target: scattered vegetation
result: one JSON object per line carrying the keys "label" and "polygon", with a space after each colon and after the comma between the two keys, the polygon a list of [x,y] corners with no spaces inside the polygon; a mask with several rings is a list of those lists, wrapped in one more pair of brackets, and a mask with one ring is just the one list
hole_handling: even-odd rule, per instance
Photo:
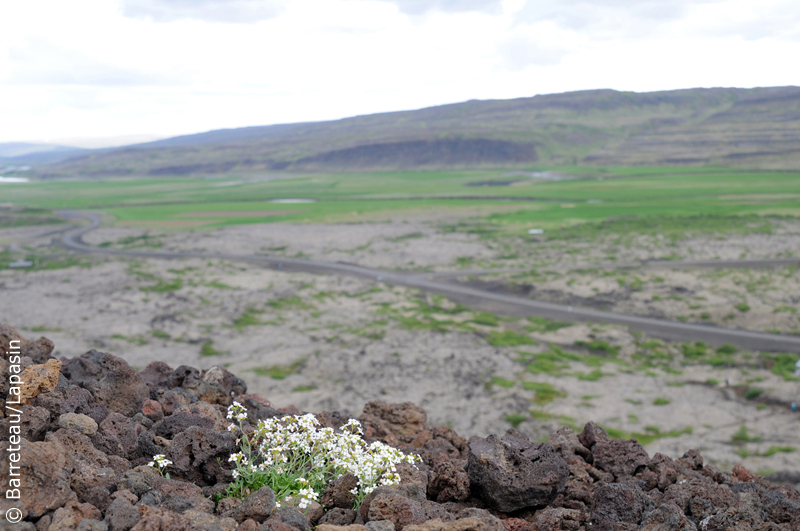
{"label": "scattered vegetation", "polygon": [[795,373],[797,360],[800,360],[800,355],[792,353],[781,353],[777,354],[761,353],[760,357],[768,362],[768,368],[770,368],[773,374],[783,377],[785,380],[796,381],[800,380]]}
{"label": "scattered vegetation", "polygon": [[259,376],[266,376],[277,380],[281,380],[294,373],[302,367],[305,362],[305,359],[301,359],[289,365],[277,365],[266,367],[258,367],[251,370]]}
{"label": "scattered vegetation", "polygon": [[506,330],[502,331],[491,331],[486,337],[486,341],[491,345],[495,347],[510,347],[524,345],[535,345],[536,343],[533,339],[526,335],[521,334],[512,330]]}
{"label": "scattered vegetation", "polygon": [[516,429],[523,421],[527,420],[527,416],[523,414],[516,413],[514,414],[508,414],[503,418],[508,422]]}
{"label": "scattered vegetation", "polygon": [[119,334],[113,334],[110,338],[121,340],[141,346],[147,344],[147,340],[140,335],[130,337]]}
{"label": "scattered vegetation", "polygon": [[555,331],[561,328],[572,326],[575,323],[553,321],[540,317],[528,317],[527,319],[531,324],[530,326],[526,326],[525,329],[531,332],[548,332]]}
{"label": "scattered vegetation", "polygon": [[213,347],[213,342],[209,340],[203,343],[201,347],[200,354],[202,356],[215,356],[221,354],[220,352]]}
{"label": "scattered vegetation", "polygon": [[744,394],[744,398],[748,400],[756,400],[763,394],[764,390],[759,388],[752,387],[747,389]]}
{"label": "scattered vegetation", "polygon": [[619,352],[619,347],[610,345],[608,341],[596,339],[593,339],[589,341],[585,341],[581,340],[575,341],[575,345],[583,347],[596,352],[602,352],[611,357],[616,357]]}
{"label": "scattered vegetation", "polygon": [[262,312],[252,308],[247,308],[237,317],[233,321],[233,326],[236,330],[241,332],[245,327],[263,324],[258,317]]}
{"label": "scattered vegetation", "polygon": [[525,390],[530,390],[535,391],[534,403],[541,405],[551,402],[557,398],[568,396],[565,393],[557,390],[550,384],[545,382],[523,381],[522,385]]}
{"label": "scattered vegetation", "polygon": [[487,381],[487,387],[497,386],[505,388],[510,388],[514,386],[515,382],[498,376],[494,376],[488,383]]}
{"label": "scattered vegetation", "polygon": [[672,430],[665,432],[661,432],[657,426],[646,426],[644,432],[627,432],[620,429],[607,426],[603,426],[611,438],[618,439],[626,439],[635,438],[641,445],[646,445],[658,439],[672,437],[680,437],[681,435],[693,433],[693,427],[689,426],[679,430]]}
{"label": "scattered vegetation", "polygon": [[756,442],[761,440],[761,437],[755,437],[750,435],[746,426],[745,425],[741,425],[738,431],[733,435],[731,439],[731,443],[735,445],[741,445],[750,442]]}

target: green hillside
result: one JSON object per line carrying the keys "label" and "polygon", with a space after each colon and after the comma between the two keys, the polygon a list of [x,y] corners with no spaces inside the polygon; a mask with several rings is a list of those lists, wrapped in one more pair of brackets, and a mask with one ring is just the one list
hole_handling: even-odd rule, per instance
{"label": "green hillside", "polygon": [[621,92],[606,90],[567,93],[508,100],[474,101],[410,111],[369,115],[334,121],[222,130],[94,153],[38,170],[42,176],[165,176],[296,171],[355,171],[555,166],[708,165],[771,169],[800,169],[800,87],[748,89],[695,89],[647,93]]}

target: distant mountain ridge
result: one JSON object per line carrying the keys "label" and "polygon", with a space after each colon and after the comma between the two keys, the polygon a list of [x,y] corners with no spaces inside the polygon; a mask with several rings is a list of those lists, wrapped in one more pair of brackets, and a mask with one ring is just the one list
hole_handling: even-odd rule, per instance
{"label": "distant mountain ridge", "polygon": [[342,120],[227,129],[177,137],[115,149],[93,151],[49,167],[40,169],[40,173],[56,176],[182,175],[282,171],[352,171],[436,168],[523,167],[536,163],[547,165],[719,165],[781,169],[800,169],[800,86],[746,89],[727,88],[693,89],[644,93],[595,90],[504,100],[471,101],[416,110],[359,116]]}

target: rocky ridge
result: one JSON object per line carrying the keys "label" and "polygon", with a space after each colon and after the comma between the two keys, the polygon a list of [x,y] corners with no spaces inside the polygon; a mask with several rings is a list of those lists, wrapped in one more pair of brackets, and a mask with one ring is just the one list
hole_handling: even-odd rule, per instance
{"label": "rocky ridge", "polygon": [[[0,451],[0,476],[5,490],[12,473],[10,427],[20,426],[21,500],[0,498],[0,514],[19,513],[24,521],[14,524],[0,519],[0,528],[47,531],[74,529],[85,531],[169,530],[370,531],[520,531],[597,529],[604,530],[800,530],[800,493],[788,486],[777,486],[739,466],[727,473],[705,464],[699,453],[691,449],[677,461],[658,453],[651,457],[636,440],[611,439],[601,427],[589,422],[580,434],[564,427],[539,444],[517,432],[466,439],[447,427],[429,427],[424,410],[412,404],[367,403],[360,418],[367,441],[377,440],[422,457],[417,466],[399,465],[400,484],[375,489],[355,511],[351,493],[354,476],[344,476],[330,483],[320,502],[302,512],[291,506],[276,507],[274,492],[264,486],[243,500],[219,497],[233,478],[227,457],[238,449],[236,436],[227,430],[226,409],[235,400],[247,406],[247,422],[298,413],[295,407],[277,408],[260,396],[248,394],[246,384],[221,366],[203,370],[155,362],[138,372],[118,357],[94,350],[73,358],[52,359],[53,343],[43,337],[31,342],[6,325],[0,329],[0,396],[3,415],[0,427],[6,441]],[[18,399],[9,394],[10,341],[20,340],[20,377],[25,382],[18,419],[8,407]],[[316,414],[321,425],[338,429],[350,419],[335,411]],[[166,478],[148,464],[156,454],[163,454],[173,463]]]}

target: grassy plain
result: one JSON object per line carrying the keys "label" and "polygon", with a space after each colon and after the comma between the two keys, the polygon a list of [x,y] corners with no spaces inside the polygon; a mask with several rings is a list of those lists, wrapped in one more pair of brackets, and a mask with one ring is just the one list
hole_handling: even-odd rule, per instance
{"label": "grassy plain", "polygon": [[[154,228],[188,229],[243,224],[279,222],[352,222],[379,221],[402,217],[403,213],[477,211],[484,230],[522,234],[533,225],[567,238],[577,225],[590,223],[589,227],[621,232],[684,231],[714,232],[744,229],[756,219],[748,219],[742,224],[743,216],[797,216],[800,210],[800,172],[773,172],[743,171],[712,167],[699,169],[675,168],[562,168],[548,169],[561,180],[534,178],[531,172],[417,172],[287,176],[263,180],[232,177],[216,179],[175,178],[126,180],[41,182],[2,185],[3,200],[28,208],[101,210],[123,223],[141,223]],[[306,203],[279,202],[294,199],[314,200]]]}

